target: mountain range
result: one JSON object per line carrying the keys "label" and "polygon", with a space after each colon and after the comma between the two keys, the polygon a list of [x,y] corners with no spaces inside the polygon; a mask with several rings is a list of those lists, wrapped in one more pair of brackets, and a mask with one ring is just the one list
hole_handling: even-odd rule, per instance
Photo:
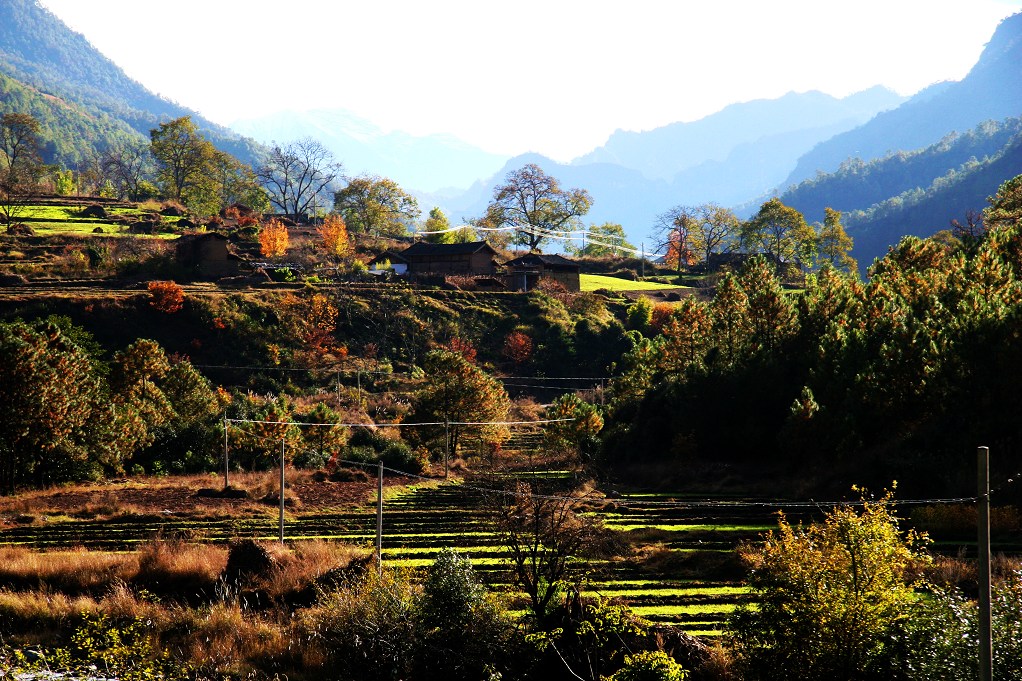
{"label": "mountain range", "polygon": [[501,168],[508,157],[483,151],[450,135],[415,136],[399,131],[385,132],[377,126],[346,111],[337,109],[327,110],[322,109],[307,111],[283,111],[262,117],[235,121],[230,124],[233,130],[267,144],[311,136],[328,148],[337,158],[342,160],[349,175],[376,174],[392,178],[403,186],[420,191],[435,192],[447,189],[463,189],[482,177],[488,177]]}
{"label": "mountain range", "polygon": [[1,0],[0,6],[0,96],[2,110],[29,112],[43,117],[43,138],[68,137],[66,126],[73,126],[80,134],[68,142],[66,150],[72,157],[66,158],[59,149],[51,148],[47,160],[73,167],[86,152],[102,149],[111,142],[106,136],[149,140],[149,131],[163,121],[189,115],[199,128],[217,147],[251,163],[260,156],[259,145],[225,127],[212,123],[193,111],[157,95],[125,74],[120,67],[100,53],[80,34],[68,28],[59,18],[33,0]]}
{"label": "mountain range", "polygon": [[[893,94],[877,88],[838,101],[818,93],[790,94],[779,99],[735,105],[695,123],[681,123],[645,133],[615,133],[606,145],[566,165],[533,154],[511,159],[498,175],[478,183],[459,197],[443,197],[458,215],[479,215],[493,189],[509,171],[534,162],[567,186],[588,188],[595,200],[587,222],[620,222],[633,243],[648,242],[656,216],[672,206],[716,202],[733,207],[747,218],[766,199],[776,195],[803,211],[810,221],[822,220],[824,206],[846,211],[849,234],[858,240],[854,254],[865,267],[906,234],[925,236],[947,228],[954,219],[963,220],[969,211],[981,211],[1001,183],[1022,171],[1017,119],[1022,111],[1022,13],[1003,20],[974,66],[963,80],[932,85],[898,105]],[[860,122],[850,125],[841,110],[860,116]],[[830,120],[830,129],[810,125]],[[781,127],[786,117],[791,119],[791,130]],[[852,172],[870,164],[870,172]],[[841,124],[849,128],[834,133]]]}
{"label": "mountain range", "polygon": [[343,110],[290,112],[236,122],[235,130],[216,125],[127,77],[121,69],[34,0],[0,1],[0,111],[27,111],[42,120],[46,160],[70,167],[118,140],[145,140],[158,122],[189,114],[214,144],[248,162],[256,162],[269,142],[311,136],[333,150],[351,175],[365,173],[389,176],[417,196],[424,209],[441,206],[455,222],[481,215],[495,187],[512,171],[534,162],[566,186],[587,188],[595,200],[586,222],[620,222],[633,243],[647,242],[657,215],[673,206],[717,202],[749,215],[764,199],[777,195],[818,221],[825,205],[845,211],[848,229],[857,240],[857,257],[866,264],[905,233],[927,234],[946,228],[950,220],[984,207],[986,198],[1019,167],[1018,119],[1022,112],[1022,13],[1001,22],[973,69],[961,81],[936,84],[907,99],[878,86],[841,99],[818,92],[790,93],[780,98],[735,104],[695,122],[676,123],[645,132],[616,131],[604,144],[567,164],[532,153],[506,159],[445,135],[418,136],[382,129]]}

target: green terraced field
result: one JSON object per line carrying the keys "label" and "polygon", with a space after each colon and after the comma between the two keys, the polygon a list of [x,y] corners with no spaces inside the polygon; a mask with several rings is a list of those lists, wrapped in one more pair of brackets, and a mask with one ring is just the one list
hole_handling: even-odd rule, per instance
{"label": "green terraced field", "polygon": [[[486,494],[469,484],[448,483],[410,487],[388,493],[384,506],[383,560],[407,568],[427,567],[442,548],[453,547],[469,556],[480,575],[496,590],[510,591],[510,575],[502,558],[505,551],[494,532],[486,506]],[[645,532],[651,533],[663,553],[680,557],[726,555],[740,542],[756,538],[763,530],[773,528],[774,507],[730,502],[711,508],[673,496],[637,494],[614,499],[605,512],[594,511],[605,518],[609,529],[622,531],[624,538]],[[729,611],[750,597],[746,586],[709,573],[693,580],[667,571],[651,572],[626,561],[614,560],[595,565],[586,592],[626,601],[641,615],[655,621],[674,624],[691,633],[710,636],[718,633]],[[185,538],[193,541],[223,542],[248,536],[272,542],[278,537],[277,520],[269,510],[265,516],[197,521],[171,515],[117,518],[110,520],[78,520],[64,517],[0,530],[0,544],[14,544],[46,549],[80,546],[107,551],[127,550],[156,536]],[[371,546],[376,534],[375,508],[368,506],[341,512],[299,514],[288,517],[284,532],[287,540],[330,539]],[[568,472],[547,473],[542,478],[568,477]],[[786,509],[790,518],[802,518],[798,509]]]}
{"label": "green terraced field", "polygon": [[613,291],[631,291],[688,288],[679,286],[647,281],[635,281],[609,276],[590,274],[580,274],[580,287],[582,291],[594,291],[600,289],[605,289]]}

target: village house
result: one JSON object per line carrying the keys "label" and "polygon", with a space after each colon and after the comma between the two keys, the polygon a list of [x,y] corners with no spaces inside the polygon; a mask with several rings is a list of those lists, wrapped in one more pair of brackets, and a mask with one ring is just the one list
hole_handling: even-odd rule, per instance
{"label": "village house", "polygon": [[403,275],[407,273],[408,269],[408,263],[398,251],[387,250],[374,257],[368,264],[368,269],[371,274],[383,274],[391,272],[397,275]]}
{"label": "village house", "polygon": [[228,249],[229,238],[215,231],[199,234],[186,234],[177,239],[175,252],[177,264],[182,271],[185,279],[198,280],[212,280],[239,275],[243,259]]}
{"label": "village house", "polygon": [[548,254],[530,253],[506,262],[505,266],[511,289],[521,291],[531,290],[543,278],[549,278],[559,283],[569,291],[580,291],[580,264],[556,254]]}
{"label": "village house", "polygon": [[399,273],[396,264],[404,264],[407,273],[412,275],[427,274],[449,274],[469,276],[494,275],[497,271],[497,252],[484,241],[449,244],[437,244],[425,242],[417,242],[401,252],[384,252],[370,263],[370,268],[384,261],[389,262],[394,270]]}

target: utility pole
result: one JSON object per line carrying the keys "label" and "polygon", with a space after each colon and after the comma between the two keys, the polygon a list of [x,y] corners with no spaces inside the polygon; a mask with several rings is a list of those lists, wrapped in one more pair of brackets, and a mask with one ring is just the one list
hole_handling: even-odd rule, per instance
{"label": "utility pole", "polygon": [[377,522],[375,547],[378,566],[378,570],[382,575],[382,543],[383,521],[383,480],[384,470],[382,460],[378,467],[377,510]]}
{"label": "utility pole", "polygon": [[979,567],[979,681],[992,681],[991,599],[990,536],[989,508],[990,504],[989,473],[989,447],[982,446],[977,449],[978,469],[977,483],[978,519],[978,542],[977,546]]}
{"label": "utility pole", "polygon": [[449,475],[449,458],[450,450],[449,427],[449,423],[445,418],[445,450],[444,455],[445,474],[444,476],[446,481]]}
{"label": "utility pole", "polygon": [[281,445],[280,460],[279,494],[279,541],[282,546],[284,543],[284,525],[285,503],[285,441],[282,437]]}
{"label": "utility pole", "polygon": [[225,491],[229,489],[229,469],[228,446],[228,421],[226,412],[225,411],[223,420],[224,438],[224,489]]}
{"label": "utility pole", "polygon": [[640,278],[644,281],[645,273],[644,275],[645,265],[645,259],[644,242],[641,242],[641,250],[640,269],[641,275],[640,273]]}

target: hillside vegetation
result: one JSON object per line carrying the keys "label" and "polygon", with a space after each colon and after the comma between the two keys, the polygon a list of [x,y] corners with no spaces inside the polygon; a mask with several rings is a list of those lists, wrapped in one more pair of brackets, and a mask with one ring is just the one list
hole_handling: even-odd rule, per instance
{"label": "hillside vegetation", "polygon": [[998,122],[989,121],[964,134],[952,134],[932,146],[912,152],[898,152],[866,163],[859,159],[849,159],[834,173],[824,174],[793,187],[781,195],[782,200],[812,218],[822,219],[826,207],[846,211],[845,218],[849,234],[856,240],[852,254],[865,267],[884,254],[891,244],[893,235],[929,236],[951,228],[953,219],[965,224],[971,214],[977,216],[1004,179],[1022,173],[1022,119],[1013,118]]}
{"label": "hillside vegetation", "polygon": [[141,84],[127,77],[119,67],[100,53],[80,34],[73,31],[35,0],[5,0],[0,6],[0,102],[4,110],[38,114],[55,145],[47,155],[47,161],[70,167],[100,153],[128,136],[147,138],[150,129],[170,118],[192,116],[203,131],[217,147],[250,163],[256,161],[260,153],[259,146],[179,105],[153,94]]}

